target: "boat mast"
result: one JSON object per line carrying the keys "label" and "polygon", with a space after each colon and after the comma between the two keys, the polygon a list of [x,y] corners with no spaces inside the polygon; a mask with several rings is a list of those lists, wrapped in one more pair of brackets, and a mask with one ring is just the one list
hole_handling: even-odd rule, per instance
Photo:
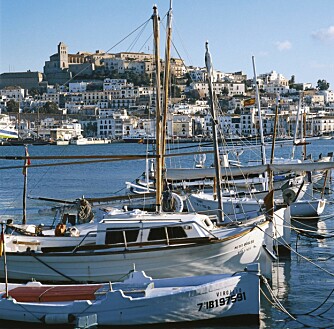
{"label": "boat mast", "polygon": [[1,230],[0,245],[1,249],[0,256],[1,258],[3,255],[4,261],[3,260],[4,265],[5,283],[5,298],[8,298],[8,274],[7,267],[6,250],[6,246],[4,232],[4,227],[5,223],[3,222],[1,222]]}
{"label": "boat mast", "polygon": [[[27,167],[29,164],[28,160],[26,158],[24,164],[23,172],[24,178],[23,197],[23,211],[22,224],[26,224],[27,221],[26,216],[26,210],[27,192],[27,176],[28,172]],[[27,145],[25,145],[25,157],[27,157],[29,156],[28,151]]]}
{"label": "boat mast", "polygon": [[162,139],[162,165],[165,169],[165,162],[166,142],[166,129],[168,110],[168,98],[169,88],[170,66],[170,60],[171,56],[170,53],[171,45],[172,23],[172,0],[170,0],[170,8],[167,15],[166,41],[165,54],[165,59],[164,82],[164,89],[163,106]]}
{"label": "boat mast", "polygon": [[[279,101],[279,94],[277,94],[276,105],[275,112],[274,127],[272,141],[271,156],[270,160],[270,164],[273,164],[274,158],[275,145],[277,130],[278,115],[278,111],[279,105],[278,107]],[[269,173],[269,190],[272,190],[273,188],[273,173],[271,170]]]}
{"label": "boat mast", "polygon": [[300,91],[299,95],[298,108],[297,112],[295,128],[293,141],[293,145],[291,159],[294,159],[296,146],[297,140],[297,136],[298,130],[299,120],[301,109],[301,99],[302,95]]}
{"label": "boat mast", "polygon": [[[259,92],[259,90],[257,80],[256,70],[255,63],[255,58],[256,57],[252,56],[253,69],[254,75],[254,82],[256,94],[256,103],[258,111],[259,123],[260,137],[261,145],[261,149],[262,165],[266,165],[266,155],[264,139],[263,128],[260,99]],[[267,172],[265,172],[265,184],[264,189],[266,190],[268,189],[268,185]]]}
{"label": "boat mast", "polygon": [[160,40],[159,31],[159,23],[158,8],[154,4],[152,17],[153,23],[154,44],[155,66],[156,100],[156,160],[156,211],[161,212],[162,185],[162,161],[161,157],[162,153],[161,142],[161,126],[162,122],[160,101],[160,57],[159,44]]}
{"label": "boat mast", "polygon": [[304,107],[303,118],[303,154],[304,152],[303,156],[303,160],[306,160],[307,156],[307,151],[306,134],[306,114],[305,109]]}
{"label": "boat mast", "polygon": [[216,117],[215,99],[214,95],[212,79],[213,77],[213,69],[210,52],[209,51],[208,42],[206,42],[206,47],[205,60],[209,90],[210,107],[212,119],[212,129],[214,145],[214,162],[215,166],[216,186],[216,190],[218,201],[218,224],[223,222],[223,210],[221,188],[221,170],[219,153],[217,131],[218,121]]}

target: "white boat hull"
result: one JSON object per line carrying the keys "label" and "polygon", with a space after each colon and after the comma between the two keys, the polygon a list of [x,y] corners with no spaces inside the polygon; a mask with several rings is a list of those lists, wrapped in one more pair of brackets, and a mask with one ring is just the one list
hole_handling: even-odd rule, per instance
{"label": "white boat hull", "polygon": [[306,217],[304,218],[311,217],[315,217],[320,216],[323,212],[325,208],[326,203],[326,199],[318,199],[314,200],[299,200],[291,204],[291,216],[294,217]]}
{"label": "white boat hull", "polygon": [[[154,280],[146,277],[145,285],[134,282],[140,294],[126,290],[133,284],[129,279],[127,283],[96,285],[90,285],[44,286],[37,282],[31,282],[26,285],[9,285],[9,295],[14,298],[0,298],[0,319],[3,320],[35,323],[56,324],[76,324],[79,318],[96,315],[96,325],[139,325],[165,323],[185,322],[233,317],[237,321],[240,316],[246,316],[248,321],[252,320],[259,321],[260,302],[259,290],[259,276],[252,263],[253,271],[239,273],[235,275],[220,274],[207,276]],[[79,292],[86,288],[90,289],[91,298],[80,298]],[[39,295],[39,291],[29,296],[29,288],[45,290]],[[71,297],[68,296],[69,290],[79,295]],[[0,284],[2,295],[5,289],[4,284]],[[52,290],[58,290],[58,296],[53,295]],[[63,300],[66,290],[67,296]],[[19,300],[25,299],[25,302]]]}
{"label": "white boat hull", "polygon": [[[260,200],[245,198],[222,197],[223,207],[223,211],[224,215],[233,215],[242,213],[259,211],[264,201]],[[204,211],[209,214],[212,215],[217,213],[218,201],[213,199],[212,194],[210,195],[206,193],[200,193],[196,194],[190,194],[187,200],[187,202],[191,210],[197,212],[202,212]]]}
{"label": "white boat hull", "polygon": [[[267,221],[253,227],[245,228],[223,228],[214,234],[220,239],[198,244],[156,245],[152,246],[105,249],[94,251],[61,252],[45,253],[36,252],[28,253],[7,253],[8,277],[12,280],[29,280],[33,278],[42,281],[67,282],[71,281],[80,282],[95,282],[116,281],[123,277],[135,263],[137,270],[144,270],[148,275],[159,278],[221,273],[222,269],[226,273],[233,273],[243,269],[249,263],[259,262],[261,267],[261,273],[267,277],[271,278],[272,258],[263,246],[265,245],[272,252],[272,224]],[[0,277],[4,278],[4,272],[1,266]]]}
{"label": "white boat hull", "polygon": [[56,143],[56,145],[61,146],[65,146],[69,145],[69,141],[67,140],[57,140]]}

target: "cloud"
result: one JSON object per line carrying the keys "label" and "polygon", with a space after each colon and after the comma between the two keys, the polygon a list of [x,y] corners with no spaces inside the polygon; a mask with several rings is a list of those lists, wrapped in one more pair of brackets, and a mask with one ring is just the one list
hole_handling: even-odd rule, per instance
{"label": "cloud", "polygon": [[334,25],[319,30],[312,33],[312,37],[319,40],[323,41],[327,41],[334,40]]}
{"label": "cloud", "polygon": [[265,57],[269,56],[269,52],[267,51],[261,51],[258,53],[259,57]]}
{"label": "cloud", "polygon": [[275,44],[277,48],[279,51],[283,51],[291,49],[292,45],[290,41],[286,40],[284,41],[279,41],[275,42]]}

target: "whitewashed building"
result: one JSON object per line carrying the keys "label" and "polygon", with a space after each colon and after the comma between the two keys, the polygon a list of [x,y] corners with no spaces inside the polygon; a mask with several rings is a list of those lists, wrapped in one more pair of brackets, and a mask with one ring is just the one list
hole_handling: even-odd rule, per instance
{"label": "whitewashed building", "polygon": [[332,135],[334,132],[334,116],[325,116],[321,117],[318,117],[314,118],[312,122],[313,126],[313,133],[316,135],[324,135],[322,134]]}
{"label": "whitewashed building", "polygon": [[87,82],[75,82],[73,83],[69,83],[69,92],[72,93],[76,93],[85,92],[87,88]]}
{"label": "whitewashed building", "polygon": [[323,91],[319,91],[319,95],[320,94],[324,96],[324,102],[327,104],[334,104],[334,92],[330,90],[321,90]]}
{"label": "whitewashed building", "polygon": [[9,100],[13,100],[19,102],[23,100],[25,96],[25,90],[22,88],[6,88],[4,89],[0,89],[0,96],[4,96]]}

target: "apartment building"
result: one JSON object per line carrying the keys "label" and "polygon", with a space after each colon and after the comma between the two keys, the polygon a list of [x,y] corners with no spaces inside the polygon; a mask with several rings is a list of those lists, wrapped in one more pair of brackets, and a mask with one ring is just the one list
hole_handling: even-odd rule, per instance
{"label": "apartment building", "polygon": [[22,88],[11,88],[7,87],[3,89],[0,89],[0,96],[3,97],[7,98],[7,100],[9,100],[11,99],[17,102],[21,102],[24,99],[25,95],[25,90]]}

